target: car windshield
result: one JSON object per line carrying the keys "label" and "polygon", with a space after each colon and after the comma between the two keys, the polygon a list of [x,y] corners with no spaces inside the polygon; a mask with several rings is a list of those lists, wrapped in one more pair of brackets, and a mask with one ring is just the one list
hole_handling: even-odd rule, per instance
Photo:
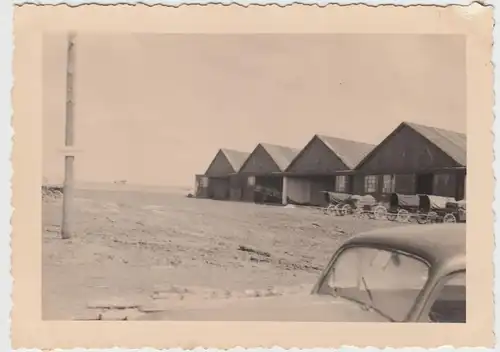
{"label": "car windshield", "polygon": [[404,321],[426,283],[429,275],[429,268],[424,262],[412,256],[395,251],[368,247],[353,247],[343,250],[336,260],[327,276],[328,291],[332,294],[357,302],[365,308],[372,309],[391,321],[399,322]]}

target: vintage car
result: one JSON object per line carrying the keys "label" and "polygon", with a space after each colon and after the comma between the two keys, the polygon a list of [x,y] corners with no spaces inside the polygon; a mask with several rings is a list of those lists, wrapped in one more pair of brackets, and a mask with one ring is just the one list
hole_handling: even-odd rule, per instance
{"label": "vintage car", "polygon": [[334,254],[317,281],[310,294],[241,299],[231,302],[206,302],[200,307],[172,309],[143,315],[138,320],[273,321],[319,322],[409,322],[466,323],[466,235],[465,224],[434,224],[426,226],[409,225],[357,234],[346,241]]}

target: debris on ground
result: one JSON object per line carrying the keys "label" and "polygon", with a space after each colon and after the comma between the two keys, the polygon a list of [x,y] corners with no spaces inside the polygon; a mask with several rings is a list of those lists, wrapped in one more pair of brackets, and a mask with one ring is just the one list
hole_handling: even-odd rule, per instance
{"label": "debris on ground", "polygon": [[120,321],[133,320],[139,316],[143,314],[137,309],[128,309],[126,310],[107,310],[101,313],[101,319],[99,320],[110,321]]}
{"label": "debris on ground", "polygon": [[116,299],[111,299],[103,301],[98,301],[90,302],[87,304],[87,308],[94,309],[122,309],[137,308],[140,304],[136,302],[130,302],[120,298],[114,298]]}
{"label": "debris on ground", "polygon": [[260,250],[247,246],[243,245],[239,245],[238,248],[238,250],[242,251],[256,254],[262,256],[267,257],[271,257],[271,254],[268,252]]}
{"label": "debris on ground", "polygon": [[270,258],[268,257],[259,258],[254,256],[250,256],[250,261],[257,262],[264,262],[268,263],[271,262]]}
{"label": "debris on ground", "polygon": [[60,225],[47,225],[49,226],[45,226],[44,229],[46,232],[59,233],[60,231]]}
{"label": "debris on ground", "polygon": [[343,234],[347,234],[347,232],[343,229],[341,227],[335,226],[335,231],[338,233]]}

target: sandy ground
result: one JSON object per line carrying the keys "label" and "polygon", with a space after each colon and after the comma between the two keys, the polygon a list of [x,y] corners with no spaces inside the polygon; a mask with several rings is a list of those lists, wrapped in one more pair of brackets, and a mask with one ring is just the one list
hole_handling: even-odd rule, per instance
{"label": "sandy ground", "polygon": [[[391,222],[327,216],[317,209],[280,207],[187,198],[181,194],[155,193],[132,191],[81,190],[76,192],[76,234],[69,240],[60,240],[61,199],[44,200],[43,208],[43,319],[93,319],[99,315],[104,319],[132,318],[144,310],[187,304],[194,300],[234,299],[240,297],[288,294],[310,290],[320,272],[340,243],[354,233],[382,226],[394,226]],[[240,245],[255,251],[241,250]]]}

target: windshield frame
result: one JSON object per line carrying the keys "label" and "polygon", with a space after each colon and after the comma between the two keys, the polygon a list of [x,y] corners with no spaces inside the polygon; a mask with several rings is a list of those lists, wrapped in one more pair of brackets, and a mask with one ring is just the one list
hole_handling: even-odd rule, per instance
{"label": "windshield frame", "polygon": [[[415,318],[418,321],[425,322],[429,322],[428,317],[430,310],[438,297],[449,278],[449,277],[463,273],[466,277],[467,273],[466,268],[461,269],[456,269],[436,274],[433,279],[429,286],[428,291],[427,299],[424,303],[421,310]],[[465,285],[466,289],[467,291],[467,285]],[[466,305],[467,303],[467,297],[466,299]],[[467,305],[466,308],[467,311]]]}
{"label": "windshield frame", "polygon": [[[424,264],[427,268],[427,278],[425,283],[420,290],[412,305],[409,307],[408,311],[403,320],[394,322],[408,322],[411,317],[415,315],[415,308],[416,310],[427,295],[428,297],[429,287],[433,280],[433,267],[431,262],[419,255],[390,246],[377,243],[350,243],[341,246],[334,254],[320,276],[310,294],[325,295],[331,295],[330,288],[328,284],[328,278],[332,271],[340,256],[347,250],[358,248],[367,248],[397,253],[414,259]],[[343,296],[338,296],[340,297],[355,302],[361,306],[367,306],[363,303]],[[378,312],[378,314],[385,315],[380,313],[377,308],[373,310]]]}

